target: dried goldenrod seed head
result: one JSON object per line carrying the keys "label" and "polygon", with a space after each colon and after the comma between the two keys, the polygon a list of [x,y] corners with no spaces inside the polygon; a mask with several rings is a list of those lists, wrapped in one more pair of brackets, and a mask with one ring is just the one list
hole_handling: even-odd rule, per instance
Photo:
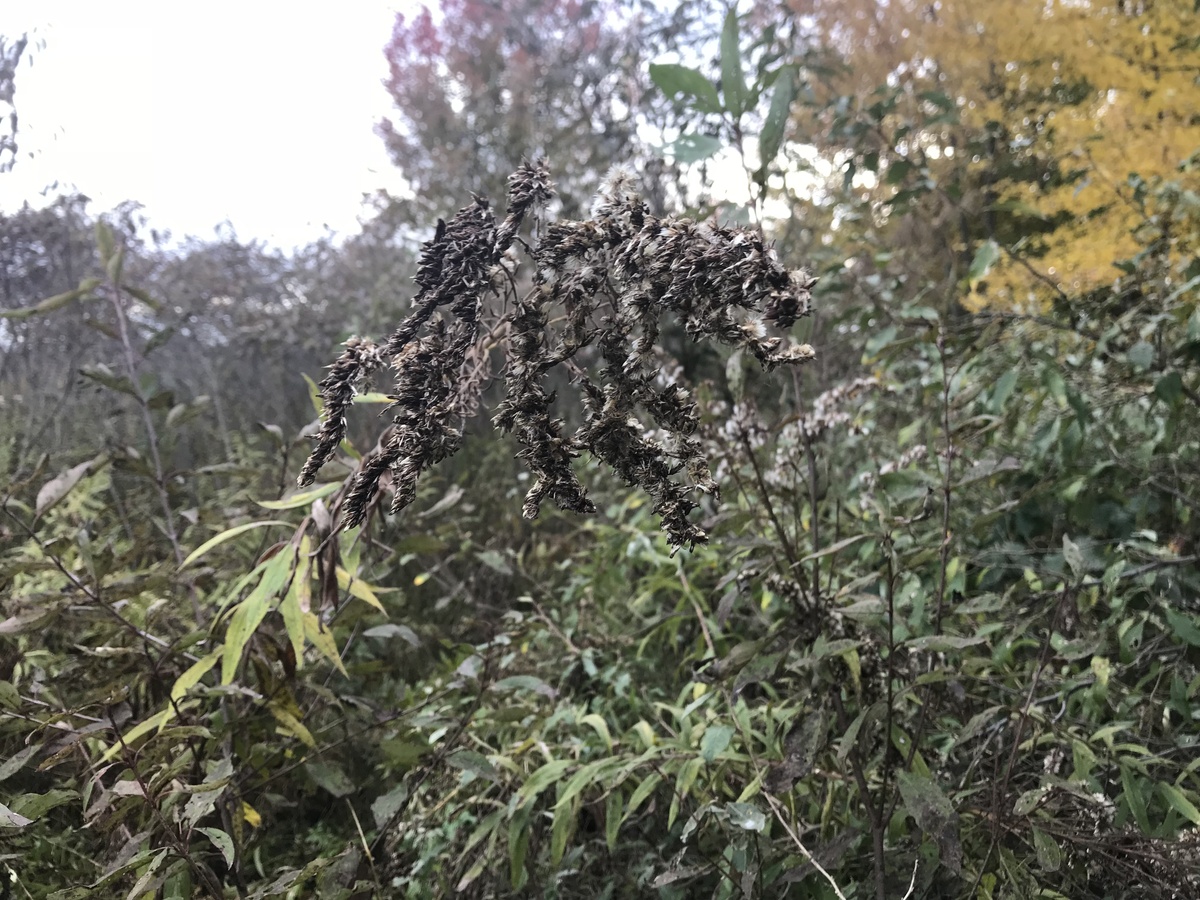
{"label": "dried goldenrod seed head", "polygon": [[[768,325],[785,328],[810,312],[813,278],[808,272],[787,272],[757,232],[650,215],[628,170],[611,171],[593,204],[591,220],[550,222],[534,247],[516,239],[525,221],[551,199],[554,188],[544,161],[523,164],[509,179],[507,213],[498,225],[487,201],[477,197],[447,222],[441,220],[420,254],[413,309],[382,346],[354,338],[321,384],[326,419],[299,481],[309,484],[345,437],[345,415],[361,382],[387,364],[394,371],[392,426],[377,448],[363,459],[342,503],[344,522],[356,526],[371,513],[390,474],[393,513],[413,501],[421,473],[460,448],[464,420],[475,412],[490,372],[489,355],[498,334],[505,352],[505,397],[493,414],[495,427],[513,434],[522,448],[517,454],[535,478],[522,506],[525,517],[534,519],[547,499],[566,511],[595,512],[572,462],[585,453],[605,464],[620,479],[649,493],[670,542],[677,547],[707,541],[707,534],[690,519],[697,492],[717,495],[717,485],[695,434],[701,417],[692,393],[665,372],[657,339],[664,316],[676,317],[694,340],[711,340],[748,351],[767,369],[813,359],[813,347],[768,334]],[[577,388],[584,421],[572,435],[553,410],[557,399],[544,385],[548,371],[566,365]],[[522,297],[516,294],[518,246],[531,258],[532,286]],[[487,302],[503,296],[505,313]]]}

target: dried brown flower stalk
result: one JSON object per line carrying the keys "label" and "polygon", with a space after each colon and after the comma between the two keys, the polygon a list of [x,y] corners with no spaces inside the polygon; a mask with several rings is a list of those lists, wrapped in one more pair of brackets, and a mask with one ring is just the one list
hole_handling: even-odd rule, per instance
{"label": "dried brown flower stalk", "polygon": [[[486,201],[476,198],[424,245],[416,281],[419,289],[411,312],[382,346],[353,338],[321,384],[326,419],[299,480],[309,485],[345,436],[345,414],[360,384],[388,362],[395,371],[394,424],[389,440],[362,462],[343,504],[345,523],[360,525],[388,470],[394,483],[393,513],[412,502],[420,473],[459,449],[464,421],[479,400],[482,320],[493,313],[487,299],[510,294],[514,307],[507,317],[505,396],[494,417],[496,427],[514,434],[523,448],[519,454],[536,479],[524,502],[524,516],[534,518],[547,498],[568,511],[595,511],[571,464],[584,451],[610,467],[621,479],[650,493],[670,542],[677,547],[706,541],[708,535],[688,518],[697,505],[693,492],[718,493],[695,433],[700,415],[690,391],[675,383],[662,386],[656,348],[662,316],[673,313],[694,340],[714,340],[750,352],[766,369],[812,359],[813,348],[767,334],[767,322],[785,329],[810,312],[811,275],[785,270],[757,232],[650,215],[626,174],[611,176],[598,198],[589,221],[551,223],[535,246],[522,245],[535,266],[532,290],[516,298],[509,253],[527,216],[553,196],[548,169],[542,161],[524,164],[509,178],[508,215],[498,226]],[[544,385],[548,371],[566,364],[580,387],[584,422],[573,435],[552,411],[556,398]],[[648,437],[642,418],[647,420],[664,439]]]}

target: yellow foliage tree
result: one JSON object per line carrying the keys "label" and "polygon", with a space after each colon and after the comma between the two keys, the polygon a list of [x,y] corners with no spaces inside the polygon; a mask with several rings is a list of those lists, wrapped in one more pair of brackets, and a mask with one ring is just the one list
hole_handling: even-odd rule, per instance
{"label": "yellow foliage tree", "polygon": [[[1200,30],[1194,0],[918,0],[862,1],[790,0],[795,20],[833,47],[845,65],[823,80],[824,89],[869,108],[885,89],[893,96],[889,119],[934,122],[897,145],[887,128],[877,129],[886,155],[881,167],[911,159],[918,150],[934,184],[953,172],[977,189],[976,196],[954,194],[959,212],[972,217],[971,228],[959,228],[954,238],[960,255],[973,252],[970,242],[994,238],[1009,246],[996,230],[994,213],[1015,211],[1040,223],[1041,238],[1014,249],[1021,259],[1002,254],[989,277],[986,296],[973,288],[966,305],[1021,306],[1059,290],[1074,294],[1109,282],[1116,273],[1111,263],[1134,252],[1133,229],[1141,219],[1131,173],[1147,180],[1172,173],[1200,147]],[[862,185],[881,202],[903,188],[905,180],[882,178]],[[952,116],[929,117],[929,101],[941,97],[954,105]],[[1002,154],[1008,166],[996,165]]]}

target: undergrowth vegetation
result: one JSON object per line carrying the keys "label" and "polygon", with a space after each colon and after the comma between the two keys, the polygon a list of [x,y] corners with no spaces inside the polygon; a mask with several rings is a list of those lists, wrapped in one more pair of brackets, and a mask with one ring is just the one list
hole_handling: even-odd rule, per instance
{"label": "undergrowth vegetation", "polygon": [[[849,264],[831,248],[790,273],[760,231],[652,215],[621,174],[609,180],[588,221],[533,221],[551,197],[550,171],[534,162],[513,175],[504,219],[479,199],[436,228],[422,252],[413,304],[385,342],[353,337],[320,385],[308,382],[313,421],[293,434],[270,425],[230,446],[230,458],[183,466],[175,450],[208,409],[195,398],[163,401],[148,373],[154,297],[125,276],[126,249],[107,223],[97,224],[95,274],[21,316],[69,316],[104,308],[114,344],[106,383],[138,430],[76,459],[8,466],[0,500],[0,895],[35,898],[706,897],[1188,898],[1200,894],[1200,305],[1200,208],[1193,160],[1173,178],[1129,181],[1138,205],[1137,256],[1115,260],[1116,281],[1078,296],[1059,289],[1038,309],[965,313],[955,300],[985,280],[996,248],[986,243],[948,299],[914,289],[909,277]],[[736,122],[754,105],[743,97],[691,82],[688,91]],[[380,435],[370,422],[381,409],[394,419]],[[760,70],[754,98],[780,75]],[[833,370],[804,362],[840,353]],[[501,434],[471,425],[488,414]]]}

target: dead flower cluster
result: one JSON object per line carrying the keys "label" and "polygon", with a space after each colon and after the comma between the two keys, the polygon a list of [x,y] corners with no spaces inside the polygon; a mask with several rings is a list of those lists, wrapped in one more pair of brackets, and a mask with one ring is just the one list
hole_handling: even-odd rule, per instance
{"label": "dead flower cluster", "polygon": [[[353,338],[320,385],[325,408],[323,425],[298,481],[309,485],[346,436],[346,412],[363,383],[387,364],[394,370],[393,426],[377,450],[362,460],[342,506],[346,525],[360,525],[378,494],[384,473],[391,473],[393,513],[412,502],[420,473],[459,449],[465,420],[478,405],[491,339],[500,334],[505,356],[505,395],[494,415],[495,426],[514,435],[535,482],[524,500],[524,516],[534,518],[547,498],[566,511],[592,512],[595,508],[571,463],[585,453],[605,464],[625,482],[649,493],[670,542],[677,547],[706,541],[708,535],[688,517],[696,507],[695,492],[718,493],[696,432],[700,414],[691,392],[676,381],[663,384],[656,346],[664,316],[676,316],[694,341],[713,340],[750,353],[767,369],[812,359],[812,347],[767,334],[769,324],[784,330],[809,313],[813,278],[805,272],[788,272],[756,232],[651,215],[624,172],[609,177],[588,220],[549,223],[532,246],[518,237],[525,220],[551,198],[553,187],[545,162],[525,163],[509,178],[508,213],[498,225],[487,201],[476,197],[423,246],[413,309],[382,345]],[[546,374],[563,365],[579,389],[583,422],[572,434],[554,410],[557,397],[546,385]],[[532,286],[518,297],[514,247],[519,244],[532,264]]]}

